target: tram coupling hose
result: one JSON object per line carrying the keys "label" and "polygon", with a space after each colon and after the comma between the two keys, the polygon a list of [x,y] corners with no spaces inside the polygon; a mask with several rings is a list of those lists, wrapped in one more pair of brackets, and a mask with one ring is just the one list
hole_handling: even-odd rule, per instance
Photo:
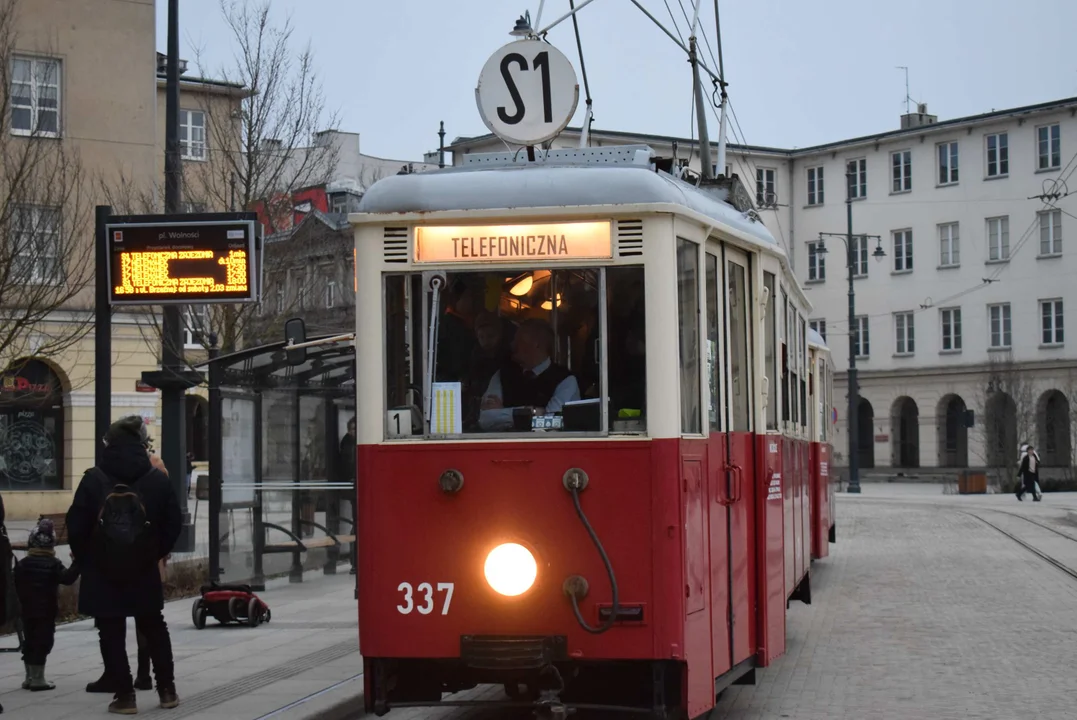
{"label": "tram coupling hose", "polygon": [[579,599],[586,596],[588,589],[588,584],[585,578],[577,575],[566,578],[563,587],[565,593],[569,596],[575,617],[579,625],[587,632],[593,634],[602,634],[609,630],[616,621],[619,613],[619,590],[615,574],[610,560],[601,542],[583,510],[579,495],[588,485],[588,476],[582,469],[574,468],[567,471],[563,477],[563,486],[571,493],[576,513],[600,555],[608,575],[612,592],[612,605],[609,617],[599,627],[591,627],[584,618],[579,607]]}

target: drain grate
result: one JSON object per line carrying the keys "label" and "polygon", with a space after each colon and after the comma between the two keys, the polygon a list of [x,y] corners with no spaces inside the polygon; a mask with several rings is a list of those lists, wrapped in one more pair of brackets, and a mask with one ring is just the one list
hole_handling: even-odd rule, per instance
{"label": "drain grate", "polygon": [[251,693],[256,690],[295,676],[324,664],[355,654],[359,651],[357,640],[353,639],[300,657],[261,671],[223,686],[186,698],[182,697],[182,684],[179,688],[181,695],[181,704],[178,708],[170,710],[155,709],[147,713],[139,713],[155,717],[159,715],[174,719],[189,716]]}

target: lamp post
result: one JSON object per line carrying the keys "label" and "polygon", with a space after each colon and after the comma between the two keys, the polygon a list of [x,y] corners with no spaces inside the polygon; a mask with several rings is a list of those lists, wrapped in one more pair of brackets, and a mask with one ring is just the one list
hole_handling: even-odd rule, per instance
{"label": "lamp post", "polygon": [[[848,409],[847,413],[849,458],[849,482],[846,492],[858,495],[861,491],[859,473],[858,442],[858,418],[859,390],[856,365],[856,351],[853,343],[855,320],[855,301],[854,274],[860,253],[854,253],[854,239],[852,223],[852,192],[857,174],[847,169],[846,177],[847,183],[847,233],[819,233],[819,241],[816,253],[827,253],[824,243],[824,237],[837,237],[842,239],[846,246],[846,262],[848,278],[848,326],[849,330]],[[881,245],[881,236],[873,235],[857,235],[856,240],[877,239],[877,246],[872,255],[876,260],[881,260],[886,254]],[[855,331],[859,337],[859,327]],[[863,246],[866,252],[866,241]]]}

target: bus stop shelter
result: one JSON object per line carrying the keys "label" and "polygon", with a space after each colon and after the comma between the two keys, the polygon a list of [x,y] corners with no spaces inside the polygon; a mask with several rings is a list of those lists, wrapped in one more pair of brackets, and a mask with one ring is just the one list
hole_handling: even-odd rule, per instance
{"label": "bus stop shelter", "polygon": [[355,573],[356,546],[355,541],[355,435],[347,429],[355,411],[355,341],[328,336],[309,340],[302,363],[293,364],[284,341],[223,355],[211,350],[210,359],[197,367],[208,372],[209,389],[209,474],[196,482],[195,522],[201,505],[206,508],[209,531],[209,576],[212,581],[248,584],[264,590],[266,578],[287,575],[292,582],[302,582],[304,571],[320,568],[331,575],[343,565]]}

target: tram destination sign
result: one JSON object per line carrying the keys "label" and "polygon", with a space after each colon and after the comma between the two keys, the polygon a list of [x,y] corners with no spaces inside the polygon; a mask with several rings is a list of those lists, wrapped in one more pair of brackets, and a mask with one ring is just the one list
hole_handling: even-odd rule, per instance
{"label": "tram destination sign", "polygon": [[415,263],[537,263],[612,258],[611,221],[559,222],[511,225],[435,226],[421,226],[416,228],[414,253]]}
{"label": "tram destination sign", "polygon": [[566,127],[576,111],[579,97],[579,88],[574,68],[566,56],[547,42],[533,39],[525,39],[512,42],[498,49],[487,61],[481,71],[476,90],[476,100],[481,117],[488,128],[498,137],[509,143],[526,146],[533,146],[556,137]]}
{"label": "tram destination sign", "polygon": [[106,226],[106,237],[109,259],[108,270],[109,300],[112,305],[154,305],[258,302],[260,295],[260,283],[255,220],[242,219],[193,220],[113,223]]}

